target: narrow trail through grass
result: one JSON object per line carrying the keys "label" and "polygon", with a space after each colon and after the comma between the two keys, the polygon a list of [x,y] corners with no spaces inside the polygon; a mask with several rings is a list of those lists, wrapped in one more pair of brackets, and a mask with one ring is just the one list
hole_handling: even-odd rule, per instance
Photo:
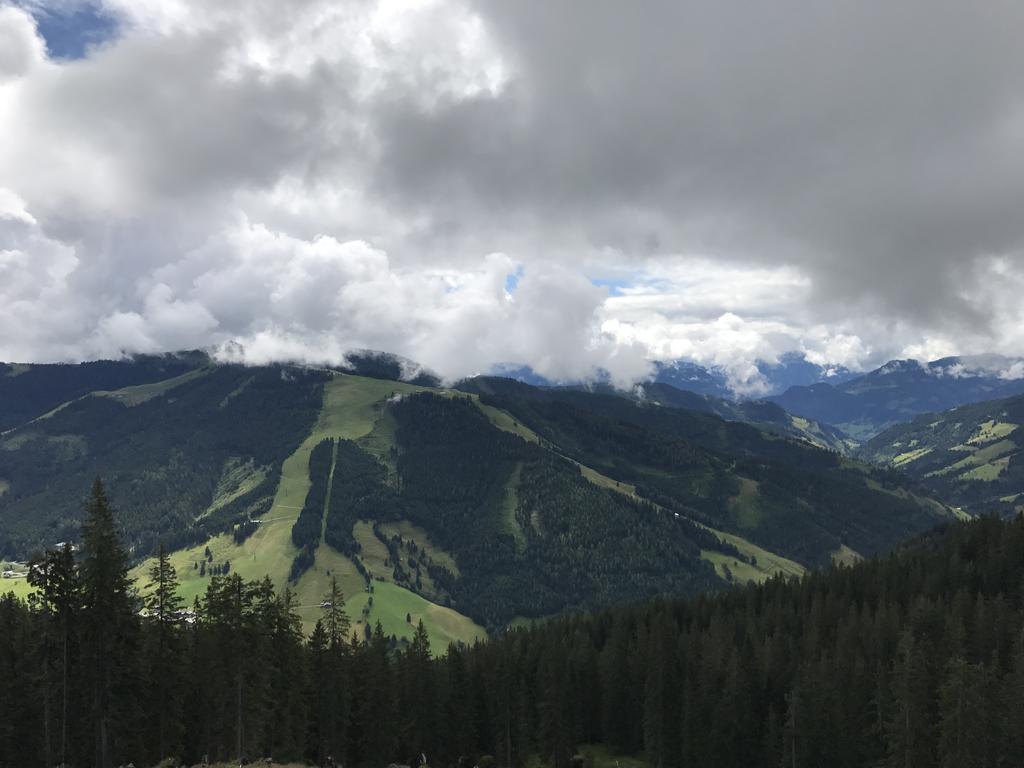
{"label": "narrow trail through grass", "polygon": [[322,515],[321,526],[320,545],[323,546],[325,542],[326,527],[329,510],[337,459],[338,447],[338,443],[336,440],[332,442],[332,456],[331,465],[328,476],[326,491]]}

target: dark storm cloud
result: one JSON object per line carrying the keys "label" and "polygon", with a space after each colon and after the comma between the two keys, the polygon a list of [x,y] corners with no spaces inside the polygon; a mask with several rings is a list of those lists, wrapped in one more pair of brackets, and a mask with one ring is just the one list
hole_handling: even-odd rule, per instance
{"label": "dark storm cloud", "polygon": [[381,116],[387,150],[382,154],[389,193],[411,206],[456,198],[474,220],[482,216],[498,228],[509,211],[525,215],[556,242],[561,238],[624,246],[635,254],[694,250],[802,266],[812,275],[818,301],[872,299],[883,309],[938,324],[984,320],[985,308],[970,305],[959,295],[976,257],[1017,254],[1024,237],[1024,46],[1020,45],[1024,5],[1006,2],[802,3],[654,2],[597,2],[488,2],[478,4],[512,70],[510,85],[495,97],[486,94],[425,112],[399,102]]}

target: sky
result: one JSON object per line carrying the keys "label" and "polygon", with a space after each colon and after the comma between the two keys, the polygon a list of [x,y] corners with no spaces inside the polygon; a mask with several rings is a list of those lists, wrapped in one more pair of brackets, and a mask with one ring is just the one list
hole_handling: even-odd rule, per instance
{"label": "sky", "polygon": [[1024,48],[1024,4],[1010,0],[970,3],[937,0],[740,3],[729,0],[560,0],[217,0],[0,0],[0,359],[25,362],[86,359],[191,348],[240,349],[246,361],[338,362],[351,348],[401,353],[452,379],[515,362],[556,380],[605,372],[622,384],[650,375],[652,361],[685,358],[723,369],[740,394],[764,386],[753,363],[796,352],[819,364],[869,369],[889,359],[989,352],[1024,356]]}

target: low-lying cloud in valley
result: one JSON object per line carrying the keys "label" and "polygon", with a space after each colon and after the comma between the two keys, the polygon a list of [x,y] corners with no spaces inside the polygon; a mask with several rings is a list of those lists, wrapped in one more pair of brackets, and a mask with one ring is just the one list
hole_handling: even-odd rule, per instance
{"label": "low-lying cloud in valley", "polygon": [[[114,0],[92,3],[0,4],[0,360],[66,360],[241,342],[248,360],[336,361],[352,347],[393,350],[453,378],[515,361],[553,378],[580,377],[604,368],[623,384],[648,373],[651,360],[686,357],[725,368],[737,390],[757,392],[755,361],[801,350],[815,363],[865,367],[899,355],[926,358],[977,351],[1024,354],[1024,216],[1024,47],[1018,45],[1024,7],[1014,3],[872,2],[743,4],[654,0],[641,9],[608,0],[553,3],[451,0],[328,2]],[[41,32],[53,15],[78,13],[86,4],[107,32],[71,58]]]}

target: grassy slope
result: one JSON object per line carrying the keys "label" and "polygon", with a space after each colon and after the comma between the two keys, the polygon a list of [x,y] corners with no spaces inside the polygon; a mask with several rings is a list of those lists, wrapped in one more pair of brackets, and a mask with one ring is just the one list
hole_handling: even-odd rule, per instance
{"label": "grassy slope", "polygon": [[98,391],[91,394],[95,396],[107,397],[118,401],[130,407],[139,405],[189,382],[207,375],[212,371],[212,367],[205,367],[192,370],[173,378],[145,384],[131,386],[112,391]]}
{"label": "grassy slope", "polygon": [[10,579],[0,579],[0,596],[12,592],[19,598],[24,599],[32,592],[34,591],[30,586],[25,578],[14,578]]}
{"label": "grassy slope", "polygon": [[733,546],[747,557],[752,559],[754,563],[743,563],[724,553],[702,550],[699,556],[713,564],[719,575],[725,575],[724,565],[728,565],[734,579],[739,582],[753,581],[760,584],[770,579],[777,573],[781,573],[787,577],[800,577],[808,570],[804,566],[760,547],[732,534],[703,525],[722,541]]}
{"label": "grassy slope", "polygon": [[516,515],[519,504],[518,490],[521,478],[522,462],[516,464],[505,486],[501,510],[501,531],[513,537],[515,541],[518,553],[522,553],[527,543],[526,535],[518,521]]}
{"label": "grassy slope", "polygon": [[459,572],[457,564],[452,556],[444,550],[435,545],[425,530],[411,522],[403,520],[404,521],[381,523],[380,528],[386,536],[400,535],[403,539],[414,541],[435,563],[448,569],[453,575],[458,576]]}
{"label": "grassy slope", "polygon": [[845,545],[843,545],[833,553],[832,558],[834,564],[852,566],[863,559],[861,555]]}
{"label": "grassy slope", "polygon": [[215,491],[213,501],[201,517],[208,515],[253,490],[266,479],[268,473],[264,468],[258,467],[250,460],[244,463],[233,457],[227,461]]}
{"label": "grassy slope", "polygon": [[[365,618],[362,611],[367,605],[371,595],[362,591],[346,600],[346,609],[353,622],[356,632],[362,632],[366,621],[372,627],[378,620],[382,624],[385,634],[410,639],[418,621],[422,619],[429,633],[432,649],[436,652],[443,652],[451,642],[461,641],[470,643],[477,639],[486,639],[486,632],[466,617],[453,610],[430,602],[410,591],[389,582],[374,580],[373,585],[373,604]],[[411,623],[406,621],[407,615],[411,617]]]}
{"label": "grassy slope", "polygon": [[[393,394],[410,394],[424,388],[408,384],[339,374],[325,386],[324,405],[315,428],[299,448],[285,461],[273,506],[258,530],[241,545],[236,545],[229,533],[216,536],[203,545],[174,553],[171,558],[181,581],[181,593],[188,603],[205,592],[210,577],[201,577],[192,564],[203,560],[206,545],[211,549],[214,564],[230,561],[231,571],[251,580],[269,575],[279,590],[285,588],[291,563],[297,551],[291,540],[291,529],[300,511],[310,486],[308,471],[309,456],[314,446],[326,438],[358,439],[370,434],[379,416],[382,402]],[[311,630],[320,614],[319,605],[333,578],[337,579],[350,604],[359,606],[352,618],[359,617],[364,599],[364,582],[349,559],[326,546],[318,548],[315,565],[301,577],[294,589],[305,630]],[[403,625],[407,611],[422,615],[433,642],[446,644],[450,640],[470,641],[484,632],[469,620],[439,606],[434,606],[405,589],[389,584],[375,599],[375,616],[390,620],[400,612]],[[142,581],[151,562],[147,561],[133,571],[133,577]],[[388,631],[401,629],[393,623]]]}

